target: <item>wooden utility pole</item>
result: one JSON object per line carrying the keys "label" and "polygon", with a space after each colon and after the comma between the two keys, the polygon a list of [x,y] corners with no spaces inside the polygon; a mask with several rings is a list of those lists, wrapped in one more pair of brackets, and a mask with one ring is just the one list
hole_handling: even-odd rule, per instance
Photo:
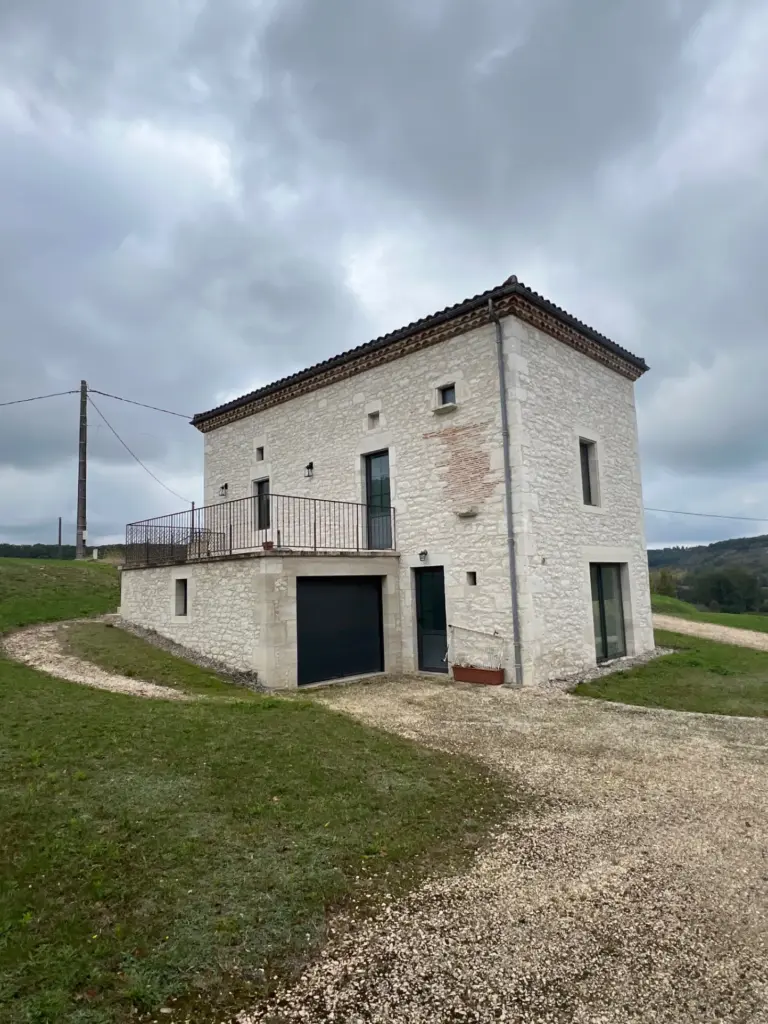
{"label": "wooden utility pole", "polygon": [[87,413],[88,391],[86,381],[82,380],[80,387],[79,453],[78,470],[76,546],[76,559],[82,559],[86,558],[87,522],[86,488],[87,482]]}
{"label": "wooden utility pole", "polygon": [[62,517],[58,517],[58,559],[61,560],[62,558]]}

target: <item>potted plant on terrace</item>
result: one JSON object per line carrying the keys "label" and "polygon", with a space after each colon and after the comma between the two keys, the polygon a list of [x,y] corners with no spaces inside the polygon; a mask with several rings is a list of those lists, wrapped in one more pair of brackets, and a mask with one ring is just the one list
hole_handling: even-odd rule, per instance
{"label": "potted plant on terrace", "polygon": [[455,681],[485,685],[502,685],[505,680],[504,665],[506,661],[507,640],[497,630],[491,631],[449,624],[449,659]]}
{"label": "potted plant on terrace", "polygon": [[461,663],[454,663],[452,666],[453,677],[455,681],[459,681],[484,685],[503,685],[505,674],[503,668],[484,668]]}

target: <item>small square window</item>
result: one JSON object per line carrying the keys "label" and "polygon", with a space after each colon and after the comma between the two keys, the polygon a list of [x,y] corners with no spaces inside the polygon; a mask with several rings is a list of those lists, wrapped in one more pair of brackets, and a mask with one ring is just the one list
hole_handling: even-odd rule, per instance
{"label": "small square window", "polygon": [[377,411],[368,414],[368,429],[375,429],[379,427],[380,421],[380,413]]}
{"label": "small square window", "polygon": [[256,461],[259,462],[264,461],[264,456],[265,450],[263,446],[261,446],[256,448]]}
{"label": "small square window", "polygon": [[583,504],[590,506],[599,506],[598,476],[597,467],[597,447],[594,441],[580,439],[579,446]]}
{"label": "small square window", "polygon": [[187,616],[188,612],[188,580],[185,578],[175,579],[175,616]]}
{"label": "small square window", "polygon": [[468,571],[466,575],[467,575],[467,584],[470,586],[477,586],[477,575],[476,571]]}
{"label": "small square window", "polygon": [[456,389],[454,383],[439,388],[439,403],[441,406],[452,405],[456,405]]}

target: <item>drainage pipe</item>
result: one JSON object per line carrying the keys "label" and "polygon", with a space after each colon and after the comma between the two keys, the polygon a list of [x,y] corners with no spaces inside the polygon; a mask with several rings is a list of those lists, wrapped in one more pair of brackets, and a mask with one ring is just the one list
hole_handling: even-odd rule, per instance
{"label": "drainage pipe", "polygon": [[518,585],[517,556],[515,538],[510,449],[510,435],[507,397],[506,374],[502,323],[493,306],[493,299],[488,299],[488,316],[495,325],[502,433],[507,537],[513,632],[515,684],[519,687],[523,685],[523,670]]}

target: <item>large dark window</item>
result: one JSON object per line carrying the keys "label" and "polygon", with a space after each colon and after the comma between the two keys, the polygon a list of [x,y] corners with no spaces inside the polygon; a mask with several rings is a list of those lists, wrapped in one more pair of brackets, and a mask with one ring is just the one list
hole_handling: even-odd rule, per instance
{"label": "large dark window", "polygon": [[367,517],[368,525],[368,547],[372,549],[388,549],[392,547],[391,491],[390,480],[389,455],[388,451],[382,451],[365,456]]}
{"label": "large dark window", "polygon": [[599,504],[598,499],[597,479],[596,446],[594,442],[580,439],[580,453],[582,488],[583,500],[584,504],[594,506]]}
{"label": "large dark window", "polygon": [[270,488],[268,479],[262,479],[254,482],[253,488],[255,501],[254,516],[254,528],[261,531],[269,529],[270,525]]}
{"label": "large dark window", "polygon": [[621,577],[621,564],[592,564],[590,568],[591,576],[592,600],[597,661],[604,661],[624,656],[626,652],[626,644]]}

